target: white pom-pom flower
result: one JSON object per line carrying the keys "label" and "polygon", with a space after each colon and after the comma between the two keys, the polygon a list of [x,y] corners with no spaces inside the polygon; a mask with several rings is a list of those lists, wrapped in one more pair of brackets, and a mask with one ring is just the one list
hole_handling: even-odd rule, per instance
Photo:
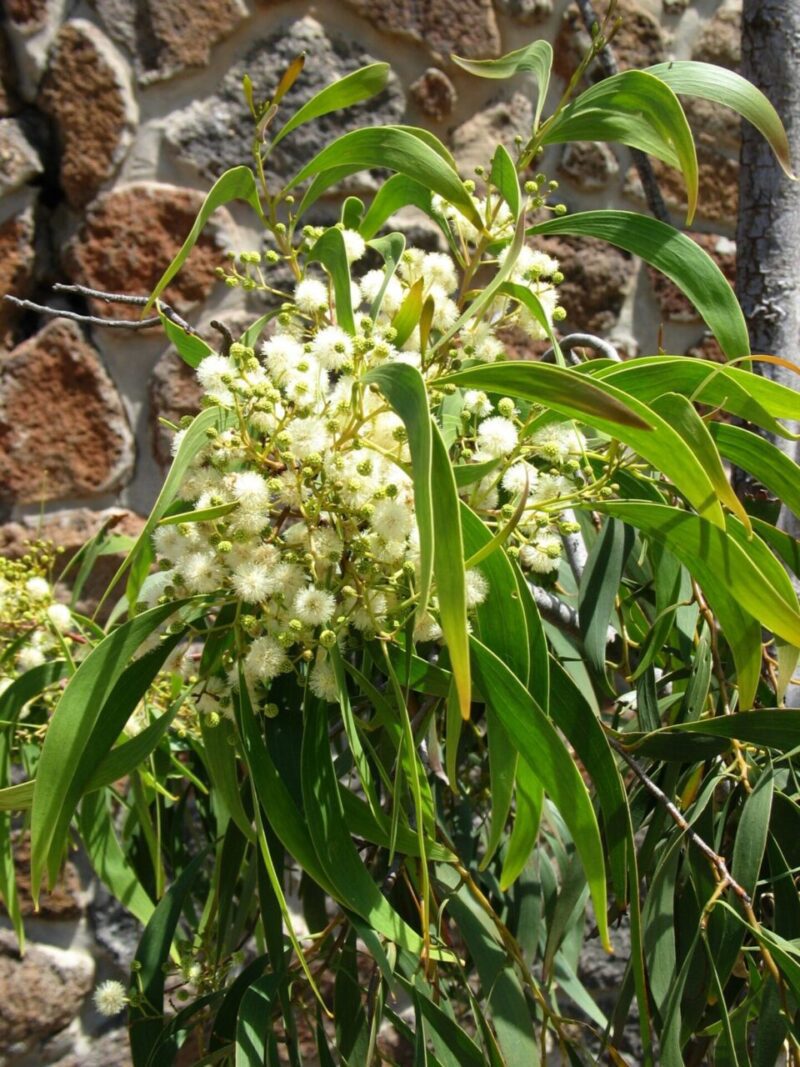
{"label": "white pom-pom flower", "polygon": [[477,442],[479,452],[483,458],[499,458],[507,455],[513,451],[518,442],[518,432],[512,421],[503,416],[494,416],[482,421],[478,429]]}
{"label": "white pom-pom flower", "polygon": [[107,1017],[114,1016],[123,1010],[128,1002],[127,990],[119,981],[111,980],[106,980],[97,987],[93,996],[93,1000],[98,1013]]}

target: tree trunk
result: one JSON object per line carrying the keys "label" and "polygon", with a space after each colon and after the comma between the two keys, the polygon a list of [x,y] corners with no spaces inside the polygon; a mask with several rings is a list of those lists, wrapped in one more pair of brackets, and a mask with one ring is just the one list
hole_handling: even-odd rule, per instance
{"label": "tree trunk", "polygon": [[[739,222],[737,236],[737,292],[749,327],[753,352],[780,355],[800,366],[800,184],[785,177],[765,139],[746,121],[742,133]],[[786,127],[795,158],[800,160],[800,40],[800,4],[795,0],[743,0],[742,49],[742,75],[761,89],[773,103]],[[798,387],[800,378],[787,369],[762,363],[758,370],[792,387]],[[794,442],[778,442],[798,460],[800,451]]]}
{"label": "tree trunk", "polygon": [[[800,182],[793,182],[783,173],[765,139],[746,121],[742,131],[739,219],[737,237],[737,293],[749,326],[753,353],[778,355],[800,367]],[[800,3],[796,0],[743,0],[742,43],[742,75],[763,91],[776,108],[788,132],[797,172],[800,168]],[[796,389],[800,388],[800,377],[786,368],[763,363],[757,366],[757,371]],[[800,536],[800,521],[783,505],[778,525],[795,537]],[[800,463],[800,444],[780,438],[773,442]],[[790,685],[786,702],[800,707],[800,685]],[[800,432],[800,418],[791,428]]]}

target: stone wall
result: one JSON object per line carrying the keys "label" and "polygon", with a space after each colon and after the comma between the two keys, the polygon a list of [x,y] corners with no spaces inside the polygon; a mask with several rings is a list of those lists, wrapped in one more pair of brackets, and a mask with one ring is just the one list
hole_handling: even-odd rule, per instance
{"label": "stone wall", "polygon": [[[467,176],[475,165],[486,163],[496,137],[510,141],[531,123],[530,89],[524,77],[511,84],[472,79],[449,62],[450,52],[477,58],[497,55],[544,35],[556,48],[555,102],[588,39],[569,0],[292,0],[6,0],[0,35],[0,292],[104,317],[130,318],[135,309],[81,300],[51,291],[55,282],[74,282],[105,290],[146,294],[180,245],[210,184],[226,167],[249,160],[250,122],[239,87],[245,70],[264,96],[295,53],[307,51],[306,70],[289,100],[299,103],[331,80],[373,59],[390,61],[396,74],[377,101],[303,128],[283,143],[270,164],[278,174],[291,174],[326,140],[362,121],[422,123],[450,144]],[[158,417],[175,419],[196,409],[197,387],[157,330],[129,333],[42,317],[0,305],[0,552],[19,553],[26,538],[38,532],[74,550],[104,522],[135,534],[157,490],[169,449]],[[21,960],[7,931],[0,933],[0,1065],[127,1064],[122,1033],[101,1025],[88,996],[96,981],[123,973],[132,937],[123,917],[104,907],[102,889],[70,867],[58,904],[29,919],[30,948]],[[714,355],[696,315],[677,290],[613,247],[563,238],[547,245],[563,264],[566,330],[589,329],[614,339],[627,354],[699,350]],[[625,23],[614,45],[622,67],[690,56],[736,68],[739,52],[739,9],[727,0],[619,0]],[[739,132],[736,117],[716,105],[695,102],[688,111],[700,146],[701,198],[695,236],[733,278]],[[259,248],[263,240],[244,210],[219,211],[166,299],[202,331],[214,317],[234,325],[259,313],[259,306],[215,279],[226,249]],[[641,186],[625,148],[585,144],[550,150],[540,167],[561,183],[559,197],[572,209],[604,206],[643,207]],[[676,172],[656,166],[669,208],[680,226],[683,192]],[[418,220],[403,221],[416,241],[436,239]],[[321,204],[321,218],[335,219],[334,200]],[[373,186],[368,175],[354,189],[367,195]]]}

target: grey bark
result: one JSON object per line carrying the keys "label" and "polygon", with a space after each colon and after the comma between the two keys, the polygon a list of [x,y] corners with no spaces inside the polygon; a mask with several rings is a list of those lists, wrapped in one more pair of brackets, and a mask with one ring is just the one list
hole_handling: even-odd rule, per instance
{"label": "grey bark", "polygon": [[[746,121],[742,131],[739,222],[737,236],[737,293],[749,326],[753,353],[779,355],[800,366],[800,183],[789,179],[780,168],[764,138]],[[743,0],[742,74],[764,92],[776,108],[786,128],[793,152],[795,173],[800,169],[800,8],[799,0]],[[762,363],[757,365],[759,372],[797,390],[800,378],[785,368]],[[795,537],[800,536],[800,521],[783,505],[778,524]],[[773,442],[796,461],[800,461],[800,445],[780,437]],[[800,686],[791,686],[786,702],[800,706]],[[798,398],[799,417],[791,429],[800,430],[800,394]]]}

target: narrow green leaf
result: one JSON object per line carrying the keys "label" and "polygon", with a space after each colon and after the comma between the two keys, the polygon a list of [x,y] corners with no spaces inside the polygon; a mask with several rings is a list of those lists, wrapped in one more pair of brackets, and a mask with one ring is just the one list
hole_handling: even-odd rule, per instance
{"label": "narrow green leaf", "polygon": [[242,200],[249,204],[263,222],[264,217],[254,176],[249,167],[237,166],[227,171],[220,177],[206,196],[190,232],[179,251],[166,270],[152,292],[143,313],[147,313],[181,268],[197,241],[206,223],[216,209],[235,200]]}
{"label": "narrow green leaf", "polygon": [[634,850],[627,796],[615,759],[602,726],[587,700],[585,694],[557,660],[552,658],[550,670],[550,698],[549,709],[553,722],[570,742],[593,782],[602,815],[606,850],[611,881],[619,902],[628,900],[626,872],[634,862]]}
{"label": "narrow green leaf", "polygon": [[329,185],[349,174],[375,167],[385,167],[408,176],[441,196],[458,210],[479,230],[483,232],[483,223],[471,198],[454,168],[443,159],[442,155],[419,137],[400,127],[381,126],[353,131],[343,135],[322,150],[292,178],[287,187],[287,192],[312,176],[319,175],[312,190],[304,196],[297,214],[307,209],[314,198],[318,198]]}
{"label": "narrow green leaf", "polygon": [[614,210],[599,210],[568,215],[536,225],[527,231],[532,235],[567,235],[596,237],[639,256],[673,281],[698,311],[730,359],[750,353],[748,333],[743,314],[729,283],[711,257],[693,240],[667,224],[634,212]]}
{"label": "narrow green leaf", "polygon": [[507,79],[518,73],[527,72],[534,74],[537,91],[537,100],[533,128],[533,133],[538,126],[544,104],[546,99],[553,59],[553,51],[551,46],[546,40],[539,40],[496,59],[482,60],[474,60],[451,55],[451,59],[464,70],[476,76],[491,79]]}
{"label": "narrow green leaf", "polygon": [[267,312],[254,321],[240,336],[239,342],[247,347],[255,347],[259,337],[270,321],[282,312],[279,306]]}
{"label": "narrow green leaf", "polygon": [[378,94],[387,86],[390,70],[390,64],[379,62],[363,67],[339,79],[316,94],[294,114],[276,135],[272,142],[272,147],[276,146],[281,140],[299,126],[321,116],[344,108],[368,99]]}
{"label": "narrow green leaf", "polygon": [[719,718],[708,718],[676,725],[665,729],[652,737],[691,733],[738,740],[743,743],[788,752],[796,748],[800,737],[800,710],[787,708],[739,712]]}
{"label": "narrow green leaf", "polygon": [[594,368],[595,360],[582,365],[582,372],[596,378],[609,381],[648,404],[666,392],[678,392],[698,402],[727,411],[780,436],[792,438],[793,434],[777,420],[781,418],[794,419],[797,414],[797,392],[754,372],[733,366],[678,356],[639,357],[626,363]]}
{"label": "narrow green leaf", "polygon": [[137,968],[132,976],[132,987],[140,989],[146,1007],[130,1007],[130,1046],[134,1067],[148,1067],[151,1052],[159,1039],[163,1025],[163,1004],[165,977],[163,966],[166,962],[184,904],[195,883],[207,854],[203,852],[192,860],[168,890],[153,912],[142,935],[135,957]]}
{"label": "narrow green leaf", "polygon": [[466,888],[462,887],[449,901],[448,910],[455,919],[476,967],[497,1039],[506,1064],[534,1065],[540,1062],[530,1011],[521,983],[498,936],[496,928],[486,914],[478,907]]}
{"label": "narrow green leaf", "polygon": [[442,227],[444,219],[433,210],[430,190],[406,174],[395,174],[386,180],[375,195],[359,227],[360,234],[366,240],[372,238],[390,217],[403,207],[414,206],[433,219]]}
{"label": "narrow green leaf", "polygon": [[543,144],[587,140],[615,140],[655,156],[669,165],[681,170],[687,187],[687,225],[691,224],[697,206],[698,186],[698,168],[693,136],[683,109],[673,90],[662,80],[645,71],[627,70],[604,79],[591,87],[571,102],[544,130]]}
{"label": "narrow green leaf", "polygon": [[764,94],[751,83],[735,72],[714,64],[683,60],[666,62],[646,68],[646,72],[657,77],[668,85],[679,95],[690,95],[725,105],[735,111],[754,125],[768,141],[783,169],[789,177],[793,177],[790,149],[786,132],[777,112]]}
{"label": "narrow green leaf", "polygon": [[[752,560],[760,542],[755,536],[749,540],[737,532],[732,519],[726,530],[720,530],[697,516],[663,505],[635,502],[611,502],[598,505],[599,509],[620,517],[664,542],[695,576],[703,587],[709,586],[709,591],[723,585],[736,597],[743,609],[789,643],[800,646],[800,618],[796,597],[788,598],[788,584],[777,588],[777,582]],[[740,539],[749,546],[749,552],[739,543]]]}
{"label": "narrow green leaf", "polygon": [[490,701],[521,756],[539,779],[567,825],[581,857],[594,904],[595,915],[602,943],[610,951],[606,913],[607,906],[604,856],[596,817],[585,785],[577,768],[551,722],[510,670],[481,642],[472,636],[470,643],[476,676],[483,692],[491,695]]}
{"label": "narrow green leaf", "polygon": [[211,506],[206,508],[171,514],[159,520],[158,525],[176,525],[195,522],[208,522],[223,517],[231,512],[238,506],[238,502],[229,502],[223,504]]}
{"label": "narrow green leaf", "polygon": [[150,539],[155,527],[176,498],[185,475],[196,455],[208,443],[207,430],[213,428],[220,432],[233,424],[233,415],[216,407],[212,407],[201,412],[196,416],[182,438],[177,452],[151,512],[132,549],[118,569],[101,599],[98,610],[127,570],[133,571],[128,583],[127,595],[130,606],[135,605],[141,585],[147,575],[152,554]]}
{"label": "narrow green leaf", "polygon": [[739,678],[741,707],[749,707],[754,698],[760,672],[761,643],[760,622],[792,645],[800,645],[800,618],[796,602],[789,603],[773,585],[728,530],[722,530],[698,516],[659,504],[632,502],[615,502],[597,505],[598,509],[621,518],[665,544],[699,582],[718,618],[733,652]]}
{"label": "narrow green leaf", "polygon": [[671,392],[658,397],[651,405],[680,435],[690,447],[708,475],[718,498],[724,504],[749,528],[750,520],[741,502],[735,493],[729,481],[714,440],[708,428],[688,399],[677,393]]}
{"label": "narrow green leaf", "polygon": [[777,496],[780,501],[791,509],[796,515],[800,516],[800,468],[787,455],[766,439],[742,427],[723,422],[712,422],[709,428],[720,452],[727,460],[751,474]]}
{"label": "narrow green leaf", "polygon": [[405,249],[406,241],[405,236],[397,231],[382,237],[368,241],[369,246],[375,249],[384,258],[384,280],[379,291],[370,307],[370,316],[373,320],[377,319],[384,297],[387,288],[398,267]]}
{"label": "narrow green leaf", "polygon": [[503,197],[510,209],[515,221],[519,218],[521,207],[521,196],[516,167],[507,150],[503,144],[498,144],[492,160],[490,176],[490,181]]}
{"label": "narrow green leaf", "polygon": [[633,532],[623,524],[609,520],[592,546],[580,582],[578,602],[579,622],[587,658],[599,675],[604,679],[606,671],[606,653],[608,629],[613,617],[616,599],[626,560],[633,546]]}
{"label": "narrow green leaf", "polygon": [[222,718],[215,727],[208,726],[201,714],[199,718],[203,744],[202,755],[208,769],[209,777],[218,799],[245,838],[252,842],[255,838],[251,820],[246,814],[241,797],[236,750],[234,746],[235,732],[229,719]]}
{"label": "narrow green leaf", "polygon": [[132,663],[133,658],[145,640],[168,618],[181,608],[197,601],[185,600],[151,609],[116,629],[90,653],[70,680],[51,719],[40,756],[32,804],[31,827],[31,871],[32,893],[37,900],[45,866],[53,882],[58,870],[63,842],[73,813],[97,765],[108,753],[135,707],[170,653],[182,636],[182,631],[162,640],[157,647]]}
{"label": "narrow green leaf", "polygon": [[392,328],[396,331],[395,342],[398,347],[402,347],[411,335],[420,322],[423,306],[424,280],[420,277],[409,289],[392,321]]}
{"label": "narrow green leaf", "polygon": [[505,852],[500,878],[500,887],[503,892],[507,891],[523,871],[537,842],[544,798],[544,791],[541,783],[526,761],[520,761],[517,765],[514,821]]}
{"label": "narrow green leaf", "polygon": [[328,271],[333,281],[334,288],[337,323],[350,335],[356,333],[351,300],[351,282],[349,265],[342,231],[335,227],[331,227],[322,234],[308,254],[308,262],[320,262]]}
{"label": "narrow green leaf", "polygon": [[115,899],[143,925],[148,923],[153,913],[155,906],[141,884],[139,877],[128,861],[115,831],[107,790],[93,792],[84,797],[81,803],[78,824],[80,836],[92,867],[98,877],[112,893]]}
{"label": "narrow green leaf", "polygon": [[[302,754],[302,781],[306,821],[319,863],[336,892],[336,897],[348,907],[370,922],[374,929],[417,956],[423,951],[424,943],[421,937],[403,921],[390,905],[360,859],[347,827],[331,756],[328,734],[326,708],[322,702],[311,699],[307,702]],[[433,958],[447,958],[451,953],[433,947]]]}

